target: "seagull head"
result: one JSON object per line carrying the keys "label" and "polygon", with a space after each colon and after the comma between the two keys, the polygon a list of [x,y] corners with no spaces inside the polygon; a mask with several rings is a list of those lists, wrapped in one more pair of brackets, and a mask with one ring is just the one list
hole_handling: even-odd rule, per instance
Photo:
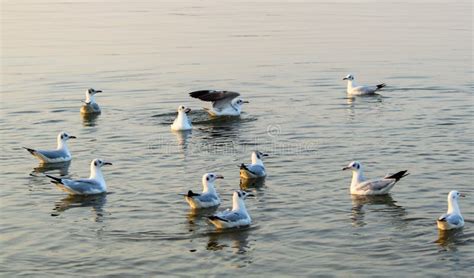
{"label": "seagull head", "polygon": [[252,163],[254,164],[258,162],[256,161],[262,161],[263,159],[263,157],[267,157],[269,155],[264,153],[263,153],[257,150],[252,152],[252,157],[251,155]]}
{"label": "seagull head", "polygon": [[354,80],[354,76],[352,74],[348,74],[347,76],[342,79],[345,80],[350,80],[350,81]]}
{"label": "seagull head", "polygon": [[90,96],[92,96],[98,93],[99,93],[103,92],[100,90],[96,90],[92,88],[90,88],[87,90],[87,94]]}
{"label": "seagull head", "polygon": [[349,165],[341,169],[344,170],[351,170],[357,172],[361,171],[362,170],[362,166],[360,162],[356,161],[352,161],[352,162],[348,164]]}
{"label": "seagull head", "polygon": [[182,105],[181,104],[178,108],[178,113],[184,113],[189,114],[187,113],[191,112],[191,109]]}
{"label": "seagull head", "polygon": [[65,142],[70,139],[76,139],[76,137],[71,135],[66,132],[60,132],[58,135],[58,142]]}
{"label": "seagull head", "polygon": [[240,107],[241,106],[245,103],[249,103],[249,102],[244,100],[240,98],[236,98],[232,100],[232,104]]}
{"label": "seagull head", "polygon": [[207,173],[203,175],[202,179],[202,183],[205,185],[214,184],[214,182],[218,179],[223,179],[225,178],[221,175],[220,175],[213,173]]}
{"label": "seagull head", "polygon": [[456,201],[461,197],[465,197],[465,195],[455,190],[453,190],[449,192],[448,197],[448,201],[452,200],[456,200]]}
{"label": "seagull head", "polygon": [[248,197],[252,197],[256,196],[251,193],[243,190],[235,190],[233,194],[233,200],[238,201],[243,201]]}
{"label": "seagull head", "polygon": [[99,159],[96,159],[92,160],[91,164],[91,168],[101,168],[103,166],[108,165],[112,165],[112,163],[104,161],[105,160]]}

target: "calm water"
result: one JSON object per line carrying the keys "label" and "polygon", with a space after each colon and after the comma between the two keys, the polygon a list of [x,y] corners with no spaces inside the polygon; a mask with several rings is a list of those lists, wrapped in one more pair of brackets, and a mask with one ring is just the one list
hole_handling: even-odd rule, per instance
{"label": "calm water", "polygon": [[[232,2],[194,1],[182,2],[134,1],[134,5],[113,1],[6,1],[2,1],[2,28],[1,161],[2,176],[1,203],[1,271],[4,276],[73,275],[199,275],[243,274],[255,276],[271,272],[281,275],[394,276],[403,273],[413,276],[468,275],[474,271],[474,165],[474,113],[472,57],[472,5],[470,1],[376,3],[372,1],[297,3],[268,2],[259,4]],[[230,207],[230,193],[239,187],[239,163],[250,160],[250,151],[257,148],[272,155],[266,160],[269,175],[264,184],[248,185],[257,197],[246,201],[255,225],[243,231],[218,233],[204,220],[212,211],[193,214],[178,193],[200,189],[200,175],[211,170],[226,177],[217,187],[224,199],[220,209]],[[71,198],[54,188],[47,179],[29,173],[44,172],[76,178],[88,175],[90,159],[101,156],[115,164],[104,170],[110,195],[90,198]],[[412,174],[400,182],[386,198],[356,199],[349,195],[350,174],[339,170],[354,158],[363,161],[369,178],[408,168]],[[188,91],[208,88],[235,89],[251,102],[240,119],[228,122],[209,121],[201,107],[207,105],[189,97]],[[70,144],[74,159],[67,169],[37,169],[38,164],[21,146],[54,148],[56,134],[63,129],[79,138]],[[446,210],[446,194],[453,188],[468,194],[460,203],[466,222],[465,229],[455,234],[439,235],[434,219]],[[346,99],[343,77],[352,72],[360,83],[387,82],[383,97]],[[82,119],[79,112],[85,89],[91,87],[105,91],[97,98],[104,112],[96,119]],[[190,105],[195,128],[191,134],[173,134],[169,128],[179,104]]]}

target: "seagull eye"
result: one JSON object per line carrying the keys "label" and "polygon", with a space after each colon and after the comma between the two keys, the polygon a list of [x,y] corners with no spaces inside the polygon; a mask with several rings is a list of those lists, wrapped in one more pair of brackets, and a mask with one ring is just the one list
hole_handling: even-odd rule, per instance
{"label": "seagull eye", "polygon": [[209,181],[209,177],[206,177],[206,180]]}
{"label": "seagull eye", "polygon": [[94,166],[97,166],[97,161],[95,161],[94,164]]}

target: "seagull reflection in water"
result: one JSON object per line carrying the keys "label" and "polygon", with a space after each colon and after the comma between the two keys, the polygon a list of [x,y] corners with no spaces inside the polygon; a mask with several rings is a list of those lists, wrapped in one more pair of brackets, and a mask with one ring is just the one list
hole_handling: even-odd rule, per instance
{"label": "seagull reflection in water", "polygon": [[[352,203],[352,211],[351,215],[352,225],[356,227],[362,227],[367,224],[364,220],[367,206],[377,206],[378,208],[370,209],[374,212],[383,212],[388,214],[396,221],[401,223],[405,223],[402,217],[406,215],[405,209],[401,206],[397,205],[395,200],[388,193],[387,195],[362,196],[360,195],[351,195]],[[380,208],[380,204],[384,206],[384,208]]]}
{"label": "seagull reflection in water", "polygon": [[78,208],[91,207],[94,214],[94,222],[102,222],[102,218],[104,217],[104,212],[103,207],[106,203],[106,198],[107,194],[105,192],[104,194],[88,195],[70,195],[56,202],[55,201],[55,205],[54,212],[50,215],[55,216],[59,216],[64,212],[70,209],[74,208]]}
{"label": "seagull reflection in water", "polygon": [[[217,211],[218,207],[219,206],[215,206],[215,207],[199,209],[193,209],[192,207],[187,215],[188,224],[188,228],[189,232],[193,232],[196,231],[198,226],[206,227],[208,226],[207,221],[208,217],[212,215]],[[202,225],[197,224],[202,222]]]}
{"label": "seagull reflection in water", "polygon": [[66,161],[68,162],[48,163],[41,163],[36,167],[32,171],[31,175],[36,176],[37,174],[50,173],[51,173],[57,170],[60,176],[67,176],[71,162],[72,161]]}
{"label": "seagull reflection in water", "polygon": [[82,123],[84,127],[92,127],[96,126],[98,118],[100,115],[100,113],[92,113],[88,114],[81,114],[82,118]]}
{"label": "seagull reflection in water", "polygon": [[251,228],[247,227],[243,228],[218,231],[209,233],[209,240],[206,249],[210,251],[219,251],[229,247],[233,249],[235,254],[245,254],[250,247],[250,243],[248,239],[250,232]]}
{"label": "seagull reflection in water", "polygon": [[438,229],[438,238],[435,242],[442,248],[446,251],[457,251],[457,245],[459,245],[463,243],[464,234],[462,228],[458,229],[448,230],[444,230]]}

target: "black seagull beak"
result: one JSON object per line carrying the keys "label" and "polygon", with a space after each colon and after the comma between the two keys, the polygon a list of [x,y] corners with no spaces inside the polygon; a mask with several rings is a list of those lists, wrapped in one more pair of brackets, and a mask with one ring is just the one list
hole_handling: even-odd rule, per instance
{"label": "black seagull beak", "polygon": [[110,162],[104,162],[103,165],[114,165]]}
{"label": "black seagull beak", "polygon": [[187,113],[191,112],[191,108],[187,108],[183,111],[186,113]]}
{"label": "black seagull beak", "polygon": [[101,90],[95,90],[95,93],[101,93],[103,91]]}
{"label": "black seagull beak", "polygon": [[220,175],[216,175],[216,179],[224,179],[224,176]]}
{"label": "black seagull beak", "polygon": [[341,80],[347,80],[349,78],[346,77]]}
{"label": "black seagull beak", "polygon": [[347,167],[342,168],[343,172],[345,170],[347,170],[351,168],[347,166]]}
{"label": "black seagull beak", "polygon": [[69,139],[77,139],[77,137],[75,136],[69,136]]}
{"label": "black seagull beak", "polygon": [[249,103],[249,101],[243,101],[243,103]]}

